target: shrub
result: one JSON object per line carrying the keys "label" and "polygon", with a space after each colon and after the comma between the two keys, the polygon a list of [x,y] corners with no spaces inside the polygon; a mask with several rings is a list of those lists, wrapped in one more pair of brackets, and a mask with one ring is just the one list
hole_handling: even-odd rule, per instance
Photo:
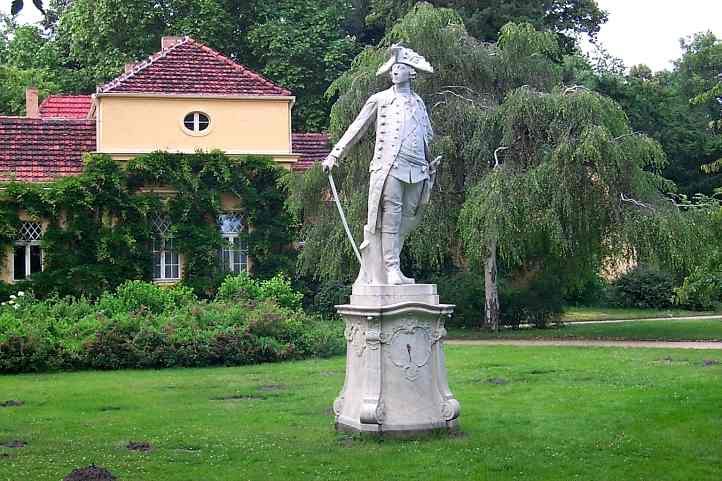
{"label": "shrub", "polygon": [[218,292],[217,299],[223,301],[231,301],[250,300],[261,301],[271,299],[275,301],[279,306],[290,309],[300,309],[303,296],[304,295],[292,288],[291,282],[286,275],[278,274],[270,279],[264,280],[253,279],[247,273],[242,273],[238,275],[226,277],[219,288]]}
{"label": "shrub", "polygon": [[160,314],[168,310],[187,305],[197,300],[192,290],[182,285],[175,285],[168,288],[151,283],[137,280],[130,280],[120,285],[114,294],[103,294],[98,303],[98,307],[109,315],[139,311],[144,308],[155,314]]}
{"label": "shrub", "polygon": [[345,348],[342,322],[327,322],[318,316],[309,316],[301,310],[278,305],[277,297],[288,305],[298,304],[300,297],[289,287],[286,278],[254,283],[259,288],[256,299],[249,300],[237,295],[237,300],[200,301],[185,287],[165,288],[138,281],[126,282],[114,293],[104,293],[97,302],[69,297],[38,300],[29,294],[19,295],[0,306],[0,372],[34,372],[58,369],[82,369],[159,368],[177,366],[233,365],[275,361],[294,358],[340,354]]}
{"label": "shrub", "polygon": [[436,282],[441,302],[456,305],[450,324],[458,326],[476,327],[480,325],[484,314],[485,300],[484,274],[473,271],[459,271],[452,273],[444,274],[433,278],[432,282]]}
{"label": "shrub", "polygon": [[667,273],[645,266],[638,266],[623,275],[612,284],[610,292],[611,302],[619,307],[640,308],[668,308],[673,305],[674,293],[673,289],[674,283],[671,274]]}
{"label": "shrub", "polygon": [[681,287],[675,289],[675,302],[680,305],[687,308],[703,310],[708,309],[719,309],[722,305],[722,255],[718,258],[714,258],[704,266],[697,267],[687,278],[685,278]]}
{"label": "shrub", "polygon": [[503,286],[499,289],[500,305],[500,325],[516,327],[524,323],[532,324],[536,327],[543,328],[550,322],[558,320],[563,310],[563,300],[562,293],[552,276],[546,276],[542,275],[523,287]]}
{"label": "shrub", "polygon": [[335,306],[348,303],[351,294],[352,286],[336,281],[327,281],[320,284],[317,290],[313,296],[313,302],[311,308],[314,312],[326,317],[337,317]]}

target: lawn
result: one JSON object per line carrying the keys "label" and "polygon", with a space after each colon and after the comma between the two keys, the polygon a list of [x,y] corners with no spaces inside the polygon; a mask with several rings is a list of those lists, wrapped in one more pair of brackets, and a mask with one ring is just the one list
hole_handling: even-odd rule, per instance
{"label": "lawn", "polygon": [[[0,442],[25,441],[26,448],[0,448],[0,480],[57,481],[75,468],[95,463],[108,468],[122,481],[339,480],[592,480],[719,481],[722,477],[722,396],[720,389],[722,352],[648,349],[469,347],[446,347],[452,389],[462,404],[462,436],[417,441],[369,440],[334,433],[329,407],[343,382],[344,358],[232,368],[183,369],[153,371],[85,372],[0,377],[0,400],[23,400],[22,406],[0,408]],[[125,449],[129,441],[151,443],[153,451],[138,452]]]}
{"label": "lawn", "polygon": [[559,338],[568,339],[638,340],[663,340],[667,341],[686,340],[695,340],[722,341],[722,318],[716,319],[635,321],[631,322],[596,324],[580,324],[552,327],[545,329],[526,328],[516,329],[503,329],[496,333],[474,329],[449,328],[449,338],[468,339],[551,339]]}
{"label": "lawn", "polygon": [[711,315],[720,312],[706,311],[693,311],[678,309],[647,309],[599,307],[566,307],[561,320],[568,322],[576,321],[577,322],[601,320],[636,319],[654,318],[675,317],[689,317]]}

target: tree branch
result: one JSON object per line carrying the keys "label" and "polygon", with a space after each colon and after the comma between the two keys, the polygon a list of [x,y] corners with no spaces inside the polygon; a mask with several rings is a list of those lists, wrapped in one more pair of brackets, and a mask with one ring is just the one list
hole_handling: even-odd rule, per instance
{"label": "tree branch", "polygon": [[572,93],[576,93],[581,90],[583,90],[589,92],[591,91],[586,87],[582,85],[574,85],[569,87],[568,87],[563,91],[563,95],[567,95]]}
{"label": "tree branch", "polygon": [[620,197],[623,202],[631,203],[632,204],[636,206],[641,208],[645,208],[653,211],[655,210],[653,206],[650,205],[625,196],[624,193],[620,193]]}
{"label": "tree branch", "polygon": [[494,168],[497,168],[500,164],[500,162],[498,158],[498,153],[501,151],[507,150],[511,147],[507,146],[501,146],[494,150],[494,157],[495,161]]}

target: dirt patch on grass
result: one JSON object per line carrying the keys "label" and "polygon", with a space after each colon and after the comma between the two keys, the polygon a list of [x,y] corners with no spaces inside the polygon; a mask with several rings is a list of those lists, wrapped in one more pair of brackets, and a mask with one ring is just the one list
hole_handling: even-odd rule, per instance
{"label": "dirt patch on grass", "polygon": [[107,412],[118,411],[122,410],[122,408],[118,406],[103,406],[99,408],[99,411],[103,412]]}
{"label": "dirt patch on grass", "polygon": [[703,366],[706,367],[720,364],[720,361],[715,359],[706,359],[704,360],[703,361]]}
{"label": "dirt patch on grass", "polygon": [[549,374],[557,372],[556,370],[552,369],[535,369],[529,372],[529,373],[533,375],[536,375]]}
{"label": "dirt patch on grass", "polygon": [[325,377],[331,377],[336,375],[339,374],[339,371],[330,370],[328,371],[320,371],[319,375]]}
{"label": "dirt patch on grass", "polygon": [[263,396],[253,395],[227,395],[225,396],[219,396],[208,398],[212,401],[247,401],[266,400],[267,398]]}
{"label": "dirt patch on grass", "polygon": [[142,452],[149,452],[153,450],[153,446],[147,442],[136,442],[130,441],[127,446],[126,446],[128,450]]}
{"label": "dirt patch on grass", "polygon": [[499,385],[504,385],[509,383],[510,382],[506,379],[500,378],[491,378],[484,381],[488,384]]}
{"label": "dirt patch on grass", "polygon": [[95,465],[92,465],[87,467],[76,469],[66,476],[62,481],[115,481],[116,477],[112,475],[112,473],[106,469]]}
{"label": "dirt patch on grass", "polygon": [[20,400],[6,400],[8,401],[0,402],[0,408],[14,407],[18,407],[24,405],[25,403],[24,401]]}
{"label": "dirt patch on grass", "polygon": [[268,385],[264,385],[257,387],[256,391],[261,392],[276,392],[284,390],[285,390],[289,387],[287,385],[279,384],[270,384]]}
{"label": "dirt patch on grass", "polygon": [[0,447],[10,448],[13,449],[17,449],[26,447],[28,443],[24,441],[20,440],[11,440],[13,441],[8,441],[1,444],[0,443]]}

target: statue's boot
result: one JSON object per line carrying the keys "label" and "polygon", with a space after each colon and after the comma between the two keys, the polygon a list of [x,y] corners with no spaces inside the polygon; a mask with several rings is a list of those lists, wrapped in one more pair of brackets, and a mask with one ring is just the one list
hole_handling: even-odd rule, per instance
{"label": "statue's boot", "polygon": [[400,241],[398,233],[382,232],[381,236],[382,244],[382,249],[384,265],[386,272],[386,283],[388,284],[397,285],[404,284],[404,277],[400,270],[399,262],[400,246]]}

